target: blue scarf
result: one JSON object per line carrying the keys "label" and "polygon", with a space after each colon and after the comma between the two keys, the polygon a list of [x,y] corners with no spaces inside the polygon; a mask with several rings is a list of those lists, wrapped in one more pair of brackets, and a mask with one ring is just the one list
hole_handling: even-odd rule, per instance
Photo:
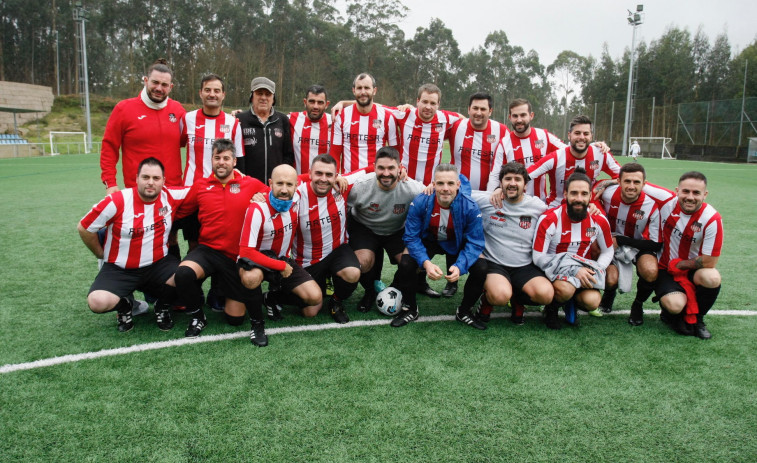
{"label": "blue scarf", "polygon": [[285,212],[289,210],[292,204],[292,200],[282,200],[274,197],[273,193],[271,190],[269,193],[269,201],[271,205],[276,211],[281,212]]}

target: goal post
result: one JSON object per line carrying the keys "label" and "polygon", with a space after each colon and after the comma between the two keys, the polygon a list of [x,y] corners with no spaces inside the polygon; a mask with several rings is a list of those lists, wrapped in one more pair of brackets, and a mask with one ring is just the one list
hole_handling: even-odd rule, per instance
{"label": "goal post", "polygon": [[675,156],[672,155],[668,148],[668,144],[673,140],[668,137],[630,137],[629,147],[632,142],[637,140],[640,146],[642,155],[645,153],[655,153],[651,157],[657,157],[657,153],[659,153],[659,159],[675,159]]}
{"label": "goal post", "polygon": [[53,156],[61,154],[72,154],[89,153],[86,141],[86,132],[81,132],[50,131],[49,135],[50,143],[50,155]]}

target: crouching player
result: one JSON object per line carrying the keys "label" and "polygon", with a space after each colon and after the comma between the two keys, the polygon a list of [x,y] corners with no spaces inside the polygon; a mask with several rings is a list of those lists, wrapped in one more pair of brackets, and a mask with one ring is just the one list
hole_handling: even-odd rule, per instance
{"label": "crouching player", "polygon": [[[154,306],[158,328],[164,331],[170,330],[174,324],[169,311],[176,293],[173,275],[178,265],[178,258],[168,254],[167,243],[170,229],[188,189],[164,189],[165,178],[163,165],[155,157],[148,157],[139,164],[136,182],[137,186],[114,192],[95,205],[78,224],[78,231],[83,242],[98,259],[103,259],[104,263],[91,287],[87,299],[90,309],[96,313],[117,311],[118,331],[127,332],[133,328],[132,303],[127,297],[135,290],[142,290],[159,296]],[[101,244],[98,238],[98,230],[106,228],[105,242]]]}
{"label": "crouching player", "polygon": [[485,270],[475,266],[471,269],[466,288],[483,288],[482,303],[476,318],[483,323],[488,322],[493,304],[503,306],[510,302],[512,308],[511,321],[518,326],[524,323],[524,304],[535,305],[546,305],[552,301],[554,292],[551,282],[546,278],[544,272],[532,263],[532,247],[538,219],[547,208],[541,199],[524,193],[529,179],[525,166],[517,162],[511,162],[502,166],[499,173],[499,185],[501,189],[494,193],[501,197],[502,207],[494,207],[489,201],[490,193],[474,191],[471,196],[478,204],[481,211],[485,237],[485,245],[483,256],[487,264]]}
{"label": "crouching player", "polygon": [[646,182],[645,168],[637,163],[629,163],[622,166],[620,170],[619,184],[606,187],[600,198],[600,202],[609,222],[613,237],[615,257],[607,272],[607,283],[600,306],[603,312],[607,313],[611,312],[620,278],[621,291],[627,292],[630,288],[632,276],[630,269],[635,264],[638,275],[637,290],[636,296],[632,304],[628,323],[634,326],[643,325],[643,304],[653,292],[658,272],[657,252],[660,248],[659,237],[659,210],[656,200],[643,192]]}
{"label": "crouching player", "polygon": [[[561,329],[557,311],[563,304],[567,322],[576,324],[574,301],[590,313],[598,309],[601,298],[599,290],[604,288],[606,270],[613,257],[612,237],[607,219],[601,215],[588,215],[588,208],[591,197],[591,180],[581,168],[576,168],[576,172],[567,179],[564,192],[566,203],[556,208],[548,210],[539,220],[533,246],[533,262],[542,269],[552,282],[555,293],[553,301],[546,306],[544,312],[546,326],[551,329]],[[599,245],[600,253],[596,261],[590,259],[591,247],[595,242]]]}
{"label": "crouching player", "polygon": [[[439,164],[434,171],[434,193],[430,195],[420,194],[411,202],[407,215],[403,239],[406,247],[401,257],[393,285],[403,293],[402,311],[390,322],[392,327],[401,327],[418,318],[419,313],[416,301],[417,273],[421,266],[432,280],[438,280],[443,277],[449,282],[455,282],[473,267],[485,268],[485,261],[479,258],[484,247],[484,237],[480,212],[476,204],[470,197],[470,185],[464,176],[459,176],[456,166],[450,164]],[[470,291],[466,282],[462,302],[456,313],[456,320],[478,329],[486,329],[486,325],[473,318],[471,309],[480,295],[480,287],[477,292]],[[445,272],[430,260],[435,253],[456,256],[455,261]],[[461,178],[465,183],[461,189]]]}
{"label": "crouching player", "polygon": [[710,339],[711,335],[704,322],[704,317],[714,304],[720,291],[721,275],[715,267],[720,254],[723,240],[723,230],[721,216],[712,206],[703,202],[708,193],[706,176],[699,172],[687,172],[681,176],[676,190],[677,200],[668,202],[661,210],[661,236],[663,245],[659,258],[659,272],[655,291],[662,307],[661,318],[681,334],[694,335],[702,339]]}
{"label": "crouching player", "polygon": [[[277,304],[284,294],[292,293],[304,302],[303,315],[307,317],[314,317],[322,307],[322,295],[321,290],[309,274],[289,257],[298,216],[298,204],[293,199],[297,183],[297,175],[294,168],[285,164],[275,167],[269,180],[271,189],[264,202],[254,202],[248,207],[241,234],[238,263],[240,268],[239,273],[243,285],[250,290],[258,290],[263,280],[269,281],[269,292],[277,292]],[[252,325],[251,342],[259,346],[267,346],[267,337],[264,332],[263,324]]]}

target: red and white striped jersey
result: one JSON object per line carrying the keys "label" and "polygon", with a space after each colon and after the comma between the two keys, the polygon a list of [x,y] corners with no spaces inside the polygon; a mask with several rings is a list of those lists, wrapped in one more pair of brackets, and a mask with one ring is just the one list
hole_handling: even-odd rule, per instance
{"label": "red and white striped jersey", "polygon": [[558,207],[564,199],[564,186],[569,176],[575,172],[575,168],[579,167],[585,169],[588,176],[592,181],[592,189],[602,171],[614,179],[618,179],[620,167],[609,151],[603,154],[600,150],[592,145],[589,145],[584,157],[579,159],[572,154],[570,145],[550,153],[532,166],[528,167],[529,176],[533,180],[546,174],[549,179],[551,190],[546,202],[551,207]]}
{"label": "red and white striped jersey", "polygon": [[376,153],[383,145],[394,146],[398,145],[396,121],[390,108],[374,103],[370,112],[364,115],[359,112],[356,105],[349,105],[334,119],[332,140],[330,152],[339,165],[339,172],[351,172],[374,164]]}
{"label": "red and white striped jersey", "polygon": [[605,189],[600,199],[614,235],[620,235],[635,239],[651,240],[659,243],[659,209],[654,199],[642,192],[637,200],[629,204],[623,202],[621,195],[621,186],[613,185]]}
{"label": "red and white striped jersey", "polygon": [[715,257],[720,256],[724,235],[721,216],[710,204],[703,203],[699,210],[690,215],[682,212],[678,201],[669,201],[660,212],[662,247],[658,260],[660,268],[665,269],[672,260],[679,258],[686,260],[695,258],[703,255]]}
{"label": "red and white striped jersey", "polygon": [[222,112],[217,116],[208,116],[203,113],[202,108],[185,114],[180,123],[181,133],[181,145],[186,147],[186,161],[183,182],[184,186],[191,186],[195,181],[208,176],[212,173],[212,144],[217,139],[231,139],[236,147],[236,157],[244,157],[244,151],[242,140],[242,132],[239,126],[239,120],[232,116]]}
{"label": "red and white striped jersey", "polygon": [[[539,161],[548,154],[566,146],[558,137],[543,129],[532,127],[530,133],[527,137],[521,138],[513,131],[503,138],[496,148],[493,164],[486,190],[491,191],[499,187],[499,173],[502,165],[511,162],[518,162],[528,168]],[[547,182],[545,177],[537,177],[528,182],[526,186],[526,193],[539,198],[546,202],[546,186]]]}
{"label": "red and white striped jersey", "polygon": [[293,241],[294,231],[297,226],[297,197],[295,194],[295,200],[288,211],[280,213],[271,206],[267,195],[265,202],[252,202],[247,210],[240,238],[240,256],[246,256],[245,248],[252,248],[258,251],[272,251],[280,258],[289,256]]}
{"label": "red and white striped jersey", "polygon": [[455,236],[454,223],[452,219],[450,208],[441,207],[438,201],[434,201],[434,205],[430,219],[429,226],[429,230],[432,236],[434,236],[438,242],[447,241],[455,241]]}
{"label": "red and white striped jersey", "polygon": [[298,175],[309,172],[312,161],[317,155],[329,153],[332,123],[332,118],[330,113],[324,113],[322,117],[317,121],[311,121],[306,111],[289,113],[289,120],[291,128],[291,133],[295,159],[295,168]]}
{"label": "red and white striped jersey", "polygon": [[567,253],[576,254],[582,257],[591,259],[590,251],[592,245],[596,240],[602,253],[596,262],[605,269],[610,263],[614,254],[612,238],[609,224],[605,216],[587,214],[586,218],[579,222],[572,222],[567,213],[567,204],[559,207],[547,210],[539,219],[533,245],[533,262],[541,268],[545,268],[547,262],[556,254]]}
{"label": "red and white striped jersey", "polygon": [[292,253],[293,258],[303,267],[308,267],[321,261],[342,244],[347,242],[346,224],[347,220],[347,204],[346,200],[356,179],[368,176],[364,169],[344,176],[350,184],[343,194],[337,189],[333,189],[324,196],[318,196],[313,189],[311,182],[305,182],[299,185],[297,191],[300,197],[299,203],[298,222]]}
{"label": "red and white striped jersey", "polygon": [[662,208],[666,203],[676,197],[675,192],[663,187],[653,184],[646,182],[643,188],[643,192],[648,196],[652,198],[657,204],[658,208]]}
{"label": "red and white striped jersey", "polygon": [[476,130],[466,117],[453,123],[448,132],[448,136],[450,147],[451,163],[457,166],[461,174],[465,175],[470,181],[472,190],[478,190],[485,191],[489,177],[494,165],[495,151],[502,138],[508,135],[508,131],[505,125],[489,119],[487,127],[483,130]]}
{"label": "red and white striped jersey", "polygon": [[405,112],[394,111],[402,136],[402,140],[400,152],[401,163],[407,170],[407,176],[428,186],[432,181],[434,168],[440,163],[441,159],[444,138],[450,125],[461,118],[459,114],[447,111],[438,110],[430,122],[425,122],[420,119],[417,108]]}
{"label": "red and white striped jersey", "polygon": [[168,188],[164,187],[156,200],[150,203],[142,201],[135,187],[113,192],[97,204],[80,221],[81,226],[94,234],[103,227],[107,227],[106,239],[103,245],[104,261],[125,269],[141,268],[153,264],[167,255],[167,244],[169,233],[177,210],[186,196],[189,188]]}

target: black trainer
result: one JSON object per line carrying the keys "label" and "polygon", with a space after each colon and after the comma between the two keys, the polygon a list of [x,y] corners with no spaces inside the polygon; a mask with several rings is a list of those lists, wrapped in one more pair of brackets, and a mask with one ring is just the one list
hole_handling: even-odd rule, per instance
{"label": "black trainer", "polygon": [[268,318],[273,321],[280,321],[284,319],[283,314],[282,315],[283,310],[282,306],[277,303],[270,295],[270,291],[263,293],[263,303],[266,308]]}
{"label": "black trainer", "polygon": [[447,282],[444,289],[443,288],[442,295],[444,297],[451,297],[455,295],[458,290],[458,282]]}
{"label": "black trainer", "polygon": [[544,317],[545,325],[550,329],[554,330],[558,330],[562,328],[558,315],[558,307],[554,307],[546,306],[544,310]]}
{"label": "black trainer", "polygon": [[697,337],[704,340],[710,339],[712,336],[708,329],[703,321],[698,321],[694,326],[693,330],[693,334]]}
{"label": "black trainer", "polygon": [[333,296],[329,300],[328,304],[330,311],[331,315],[335,322],[341,324],[345,324],[349,322],[349,317],[345,312],[341,301],[337,301]]}
{"label": "black trainer", "polygon": [[397,315],[393,319],[390,324],[393,327],[400,327],[404,326],[413,321],[417,320],[419,316],[418,307],[413,308],[411,309],[408,305],[402,304],[402,311]]}
{"label": "black trainer", "polygon": [[417,290],[418,295],[419,294],[424,294],[429,297],[434,298],[438,298],[442,296],[440,295],[442,294],[430,287],[429,283],[426,281],[424,281],[423,285],[419,286]]}
{"label": "black trainer", "polygon": [[207,320],[203,312],[200,310],[199,314],[190,320],[190,322],[185,332],[185,337],[198,337],[204,328],[207,324]]}
{"label": "black trainer", "polygon": [[251,324],[250,340],[252,344],[258,347],[264,347],[268,345],[268,338],[265,333],[263,321],[253,321]]}
{"label": "black trainer", "polygon": [[482,330],[486,330],[487,326],[483,323],[474,317],[470,310],[461,310],[461,307],[458,307],[456,311],[456,315],[455,317],[457,321],[470,326],[477,329]]}
{"label": "black trainer", "polygon": [[127,332],[134,328],[134,324],[133,319],[131,311],[122,313],[120,311],[117,316],[118,324],[118,332]]}
{"label": "black trainer", "polygon": [[643,324],[643,304],[635,300],[632,304],[629,318],[628,323],[633,326],[639,326]]}
{"label": "black trainer", "polygon": [[357,310],[362,313],[366,313],[371,310],[375,302],[377,294],[372,291],[366,290],[364,295],[358,303]]}
{"label": "black trainer", "polygon": [[158,328],[162,331],[168,331],[172,329],[174,325],[171,314],[171,306],[168,304],[164,304],[157,301],[155,308],[156,321]]}

